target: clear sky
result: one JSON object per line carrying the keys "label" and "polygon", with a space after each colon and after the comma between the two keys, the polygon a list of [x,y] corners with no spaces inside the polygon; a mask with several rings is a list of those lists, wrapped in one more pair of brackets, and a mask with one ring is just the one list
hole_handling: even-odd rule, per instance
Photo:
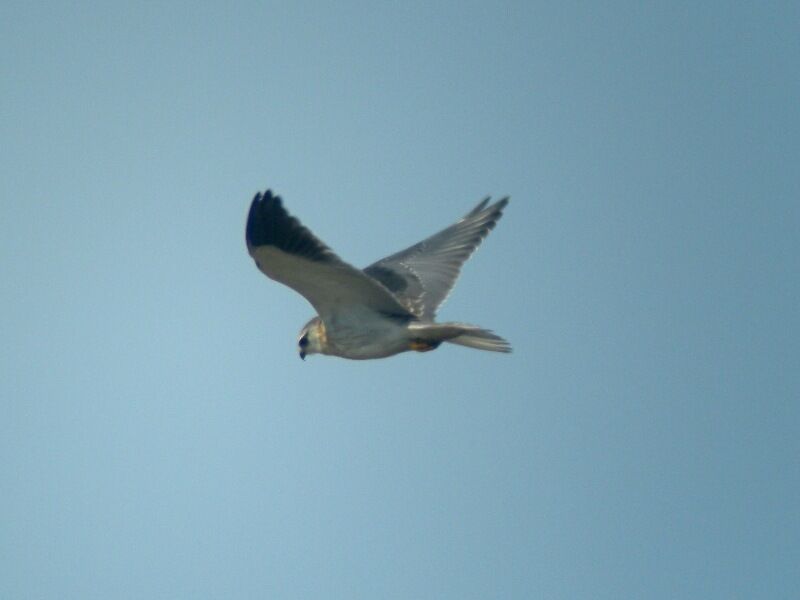
{"label": "clear sky", "polygon": [[[34,3],[3,1],[0,12],[0,597],[12,599],[221,598],[443,599],[800,598],[800,280],[798,272],[800,217],[800,10],[797,3],[397,3]],[[515,353],[502,356],[456,347],[368,362],[297,356],[295,335],[313,311],[302,298],[259,274],[244,248],[244,219],[253,194],[268,187],[341,257],[361,267],[449,225],[486,194],[512,196],[506,215],[470,262],[440,316],[490,327],[513,342]]]}

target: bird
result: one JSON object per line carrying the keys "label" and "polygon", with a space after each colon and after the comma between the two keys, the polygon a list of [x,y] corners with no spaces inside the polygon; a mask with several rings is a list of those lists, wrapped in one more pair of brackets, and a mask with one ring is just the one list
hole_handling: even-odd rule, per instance
{"label": "bird", "polygon": [[463,323],[434,321],[437,309],[449,295],[460,273],[462,266],[496,225],[509,201],[507,196],[491,204],[491,197],[484,198],[459,221],[418,243],[378,261],[363,269],[356,268],[341,259],[296,218],[288,213],[280,196],[269,190],[256,193],[249,208],[245,234],[247,249],[259,270],[269,277],[295,290],[311,304],[317,314],[302,327],[298,337],[298,352],[301,360],[314,353],[358,360],[384,358],[408,351],[425,352],[434,350],[445,342],[482,350],[504,353],[511,352],[511,346],[505,339],[484,328]]}

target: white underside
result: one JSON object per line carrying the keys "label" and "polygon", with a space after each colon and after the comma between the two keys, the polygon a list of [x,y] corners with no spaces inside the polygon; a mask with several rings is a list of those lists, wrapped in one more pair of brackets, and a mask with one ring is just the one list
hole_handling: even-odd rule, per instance
{"label": "white underside", "polygon": [[441,342],[449,342],[477,349],[498,352],[511,352],[511,347],[505,340],[487,330],[471,325],[460,323],[431,323],[413,322],[408,324],[389,318],[363,307],[354,308],[341,314],[328,315],[325,321],[327,343],[322,349],[322,353],[352,359],[370,359],[386,357],[413,349],[422,350],[435,349]]}
{"label": "white underside", "polygon": [[407,327],[399,321],[388,318],[364,307],[353,307],[349,310],[329,315],[324,319],[327,341],[322,353],[353,359],[367,359],[388,357],[409,349],[410,337]]}

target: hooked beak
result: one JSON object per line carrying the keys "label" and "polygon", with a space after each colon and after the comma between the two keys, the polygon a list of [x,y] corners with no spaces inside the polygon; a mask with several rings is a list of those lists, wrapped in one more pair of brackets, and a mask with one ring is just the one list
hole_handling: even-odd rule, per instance
{"label": "hooked beak", "polygon": [[299,353],[300,358],[303,360],[305,360],[305,358],[306,354],[304,350],[301,350]]}

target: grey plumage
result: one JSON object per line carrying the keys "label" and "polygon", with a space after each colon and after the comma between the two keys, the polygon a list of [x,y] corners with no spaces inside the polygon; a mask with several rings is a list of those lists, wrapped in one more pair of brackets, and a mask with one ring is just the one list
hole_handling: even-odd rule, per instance
{"label": "grey plumage", "polygon": [[490,206],[488,196],[457,223],[404,250],[380,260],[366,268],[364,272],[382,283],[413,313],[421,319],[429,320],[434,318],[437,309],[450,293],[460,273],[461,267],[495,226],[508,202],[508,198],[503,198]]}
{"label": "grey plumage", "polygon": [[342,261],[332,250],[285,210],[280,197],[267,190],[264,194],[258,193],[251,204],[246,229],[246,238],[248,249],[260,270],[270,277],[296,290],[311,303],[323,319],[335,308],[332,304],[367,303],[375,310],[411,316],[405,307],[384,287],[358,269]]}
{"label": "grey plumage", "polygon": [[357,359],[383,357],[409,350],[425,351],[435,349],[444,341],[479,349],[508,353],[512,349],[504,339],[487,330],[462,323],[435,323],[433,319],[437,309],[450,293],[465,262],[495,226],[508,202],[506,197],[491,205],[487,197],[457,223],[402,251],[380,260],[361,271],[341,260],[333,251],[286,211],[280,198],[268,190],[256,195],[250,207],[245,234],[248,250],[260,270],[273,279],[293,288],[307,299],[319,314],[302,329],[299,344],[301,357],[316,352]]}

